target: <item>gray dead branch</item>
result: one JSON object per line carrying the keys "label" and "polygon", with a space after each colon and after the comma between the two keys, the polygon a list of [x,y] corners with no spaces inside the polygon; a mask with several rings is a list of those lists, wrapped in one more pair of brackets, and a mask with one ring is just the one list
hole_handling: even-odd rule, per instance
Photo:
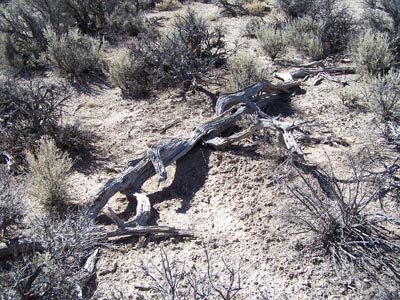
{"label": "gray dead branch", "polygon": [[[107,215],[118,225],[118,231],[108,233],[107,237],[126,235],[137,236],[152,234],[153,235],[176,236],[192,236],[192,233],[171,227],[145,226],[150,215],[151,205],[147,197],[139,192],[142,186],[150,177],[157,174],[160,180],[165,180],[167,176],[166,167],[187,154],[196,144],[200,143],[213,146],[218,149],[244,138],[263,128],[269,128],[279,133],[287,149],[299,158],[303,158],[303,153],[292,135],[292,131],[296,126],[292,124],[283,122],[266,114],[262,110],[270,101],[273,94],[284,93],[290,93],[290,89],[300,85],[300,81],[287,82],[280,85],[274,85],[267,81],[262,81],[234,93],[224,94],[217,100],[215,117],[193,129],[188,138],[174,138],[162,143],[151,145],[148,150],[129,162],[127,167],[119,176],[109,179],[88,204],[90,218],[95,219],[99,213],[115,193],[120,192],[129,197],[134,196],[138,203],[135,217],[131,220],[123,221],[109,208]],[[259,119],[255,125],[241,132],[236,133],[228,137],[220,138],[221,133],[236,126],[236,122],[244,116],[253,112],[257,113]]]}

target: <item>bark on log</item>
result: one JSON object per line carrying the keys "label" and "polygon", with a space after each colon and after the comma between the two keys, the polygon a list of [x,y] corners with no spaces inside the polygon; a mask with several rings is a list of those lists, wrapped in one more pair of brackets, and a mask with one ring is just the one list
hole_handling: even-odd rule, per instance
{"label": "bark on log", "polygon": [[[112,196],[117,192],[121,192],[125,194],[132,194],[139,191],[144,182],[157,173],[159,174],[160,178],[166,178],[165,167],[187,154],[198,142],[211,140],[227,129],[235,126],[237,121],[244,115],[250,113],[255,110],[264,118],[263,124],[281,132],[289,150],[302,155],[289,130],[290,126],[265,115],[261,111],[268,103],[271,98],[259,96],[258,94],[265,91],[287,91],[290,87],[299,86],[301,82],[294,82],[286,83],[280,86],[271,85],[269,82],[263,81],[238,92],[226,95],[223,95],[225,100],[221,100],[217,112],[218,115],[213,119],[195,128],[187,139],[175,138],[165,143],[151,146],[152,152],[145,151],[137,158],[128,162],[128,167],[124,170],[120,176],[108,180],[88,204],[90,217],[94,219]],[[247,106],[241,106],[234,111],[232,110],[226,111],[226,107],[239,102],[246,103]]]}
{"label": "bark on log", "polygon": [[135,237],[151,235],[151,236],[172,237],[194,237],[193,232],[188,230],[178,229],[173,227],[161,226],[142,226],[144,227],[139,227],[120,229],[105,234],[105,238],[110,238],[128,236],[135,236]]}

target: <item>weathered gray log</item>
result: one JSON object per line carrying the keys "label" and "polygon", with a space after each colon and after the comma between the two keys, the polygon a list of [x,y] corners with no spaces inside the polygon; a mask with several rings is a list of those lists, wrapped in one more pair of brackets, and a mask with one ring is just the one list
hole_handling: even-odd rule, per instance
{"label": "weathered gray log", "polygon": [[239,103],[244,103],[250,107],[257,111],[257,107],[254,106],[254,102],[249,99],[263,92],[270,94],[277,93],[290,93],[289,88],[300,85],[300,82],[287,83],[284,85],[275,85],[267,81],[261,81],[257,83],[249,86],[237,92],[224,94],[219,97],[217,101],[215,111],[215,115],[219,116],[220,115],[231,107]]}
{"label": "weathered gray log", "polygon": [[[117,192],[121,192],[127,194],[132,194],[139,191],[144,182],[156,173],[154,166],[160,165],[159,174],[165,174],[162,169],[185,155],[200,141],[207,141],[217,136],[226,129],[234,127],[237,121],[244,115],[250,113],[255,110],[258,111],[266,106],[270,99],[269,98],[260,96],[254,97],[261,92],[271,90],[271,85],[264,81],[237,93],[232,93],[231,96],[235,101],[253,103],[249,105],[240,107],[234,111],[230,111],[222,112],[226,109],[226,105],[221,105],[218,116],[211,120],[195,128],[191,133],[189,137],[185,139],[175,138],[161,144],[156,145],[152,145],[151,149],[157,149],[157,155],[149,155],[147,150],[135,159],[128,162],[128,167],[124,170],[120,176],[108,180],[105,184],[88,204],[90,217],[94,219],[112,196]],[[299,82],[284,83],[280,88],[272,87],[283,91],[294,86],[299,86]],[[270,121],[274,129],[279,130],[286,134],[285,127],[280,128],[280,122]],[[293,147],[293,143],[289,143],[287,149],[297,151],[299,155],[298,147]],[[293,141],[289,137],[287,141]],[[224,103],[231,103],[229,100]],[[248,101],[251,97],[253,101]]]}
{"label": "weathered gray log", "polygon": [[114,231],[106,233],[105,236],[106,238],[110,238],[128,236],[136,236],[134,237],[143,236],[149,236],[147,235],[158,237],[156,236],[167,237],[194,237],[193,232],[188,230],[178,229],[173,227],[161,226],[143,226],[141,227],[137,227],[121,229]]}
{"label": "weathered gray log", "polygon": [[314,75],[323,72],[325,72],[332,75],[333,74],[355,74],[356,72],[355,68],[349,67],[317,67],[315,68],[303,68],[290,72],[292,78],[303,78],[310,75]]}

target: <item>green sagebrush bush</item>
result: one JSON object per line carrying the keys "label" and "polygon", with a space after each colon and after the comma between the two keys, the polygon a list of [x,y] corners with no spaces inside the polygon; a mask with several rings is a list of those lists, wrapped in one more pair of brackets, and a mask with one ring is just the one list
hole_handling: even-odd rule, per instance
{"label": "green sagebrush bush", "polygon": [[61,208],[67,198],[67,190],[66,177],[72,167],[72,161],[65,152],[64,154],[57,148],[54,140],[48,137],[42,137],[39,142],[39,146],[35,154],[29,152],[27,156],[29,179],[29,191],[31,195],[41,202],[46,209]]}
{"label": "green sagebrush bush", "polygon": [[48,43],[48,47],[46,53],[47,57],[51,64],[55,67],[64,75],[76,78],[80,77],[85,74],[92,73],[97,73],[101,72],[102,68],[101,62],[102,44],[100,40],[81,33],[78,29],[71,29],[69,32],[59,35],[51,28],[49,26],[45,31],[45,36]]}
{"label": "green sagebrush bush", "polygon": [[394,59],[390,42],[389,34],[377,32],[369,29],[360,33],[349,46],[350,53],[361,72],[367,75],[373,75],[373,76],[386,74],[392,66]]}
{"label": "green sagebrush bush", "polygon": [[263,80],[265,80],[269,77],[268,70],[260,67],[259,61],[256,57],[246,54],[236,54],[236,55],[229,57],[227,65],[228,67],[228,77],[230,90],[235,91],[239,90],[254,83]]}
{"label": "green sagebrush bush", "polygon": [[257,39],[261,47],[266,54],[273,60],[274,60],[278,57],[282,56],[285,52],[289,43],[288,38],[287,32],[284,30],[279,28],[275,28],[268,26],[258,31],[256,34]]}

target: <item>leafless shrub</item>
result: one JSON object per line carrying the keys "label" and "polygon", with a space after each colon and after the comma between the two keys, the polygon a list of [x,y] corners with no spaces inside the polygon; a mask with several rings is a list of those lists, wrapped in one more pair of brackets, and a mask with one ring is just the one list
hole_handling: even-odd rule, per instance
{"label": "leafless shrub", "polygon": [[44,205],[48,209],[59,208],[67,198],[66,183],[65,179],[72,166],[72,162],[66,153],[62,153],[56,146],[54,140],[44,136],[39,143],[39,148],[36,154],[28,153],[27,157],[28,165],[30,193]]}
{"label": "leafless shrub", "polygon": [[308,170],[309,174],[313,176],[315,180],[301,171],[298,172],[303,185],[294,185],[288,186],[291,192],[301,205],[296,214],[294,220],[304,228],[316,234],[317,240],[338,267],[345,268],[350,265],[354,266],[375,278],[379,278],[383,273],[396,280],[400,279],[398,256],[400,252],[399,236],[395,233],[400,223],[394,218],[387,215],[375,206],[380,194],[379,188],[371,188],[364,177],[365,174],[357,172],[353,164],[352,170],[353,176],[344,183],[340,183],[334,174],[318,170]]}
{"label": "leafless shrub", "polygon": [[161,251],[161,255],[160,268],[153,264],[149,265],[143,262],[141,266],[147,278],[152,282],[151,289],[152,292],[151,299],[204,299],[217,300],[215,299],[230,300],[237,299],[242,289],[241,284],[241,279],[240,274],[242,265],[241,261],[235,268],[231,266],[223,259],[223,270],[217,271],[214,268],[213,262],[207,251],[206,254],[207,268],[203,273],[198,273],[193,270],[188,271],[184,263],[179,263],[168,256],[165,251]]}
{"label": "leafless shrub", "polygon": [[350,53],[357,64],[360,71],[367,75],[373,75],[373,76],[386,74],[390,69],[394,61],[394,57],[392,53],[391,43],[389,35],[386,33],[375,32],[371,30],[366,30],[357,36],[355,40],[349,45]]}
{"label": "leafless shrub", "polygon": [[392,71],[386,75],[373,79],[367,92],[365,93],[367,98],[372,103],[372,108],[376,109],[381,116],[384,120],[395,119],[399,119],[400,115],[400,73]]}
{"label": "leafless shrub", "polygon": [[42,251],[34,253],[26,253],[18,260],[14,264],[11,271],[7,273],[10,283],[6,291],[7,299],[55,299],[90,299],[93,291],[88,284],[90,279],[94,279],[93,274],[87,271],[84,267],[86,260],[96,247],[101,244],[101,236],[83,210],[76,213],[70,211],[61,220],[59,217],[41,216],[37,217],[31,224],[32,232],[32,238],[42,245]]}
{"label": "leafless shrub", "polygon": [[40,136],[56,132],[58,122],[61,117],[64,105],[71,95],[69,87],[63,83],[53,83],[40,80],[32,81],[24,84],[9,80],[0,80],[0,92],[2,95],[0,102],[0,132],[2,137],[0,141],[1,147],[13,155],[18,165],[24,157],[24,150],[31,148]]}
{"label": "leafless shrub", "polygon": [[289,18],[295,18],[302,17],[309,14],[312,9],[313,11],[316,0],[275,0],[275,2],[277,6],[284,14],[286,16]]}
{"label": "leafless shrub", "polygon": [[287,34],[285,30],[277,28],[269,27],[269,26],[263,28],[256,33],[257,39],[265,53],[273,60],[274,60],[278,57],[282,56],[285,52],[289,43]]}
{"label": "leafless shrub", "polygon": [[20,225],[25,214],[18,190],[12,188],[9,178],[7,174],[4,170],[0,169],[0,239],[5,238],[7,232],[7,228],[12,225]]}
{"label": "leafless shrub", "polygon": [[239,90],[256,82],[267,79],[269,77],[268,70],[264,69],[260,66],[260,62],[253,56],[245,54],[238,53],[228,59],[228,74],[229,86],[230,90],[235,91]]}
{"label": "leafless shrub", "polygon": [[48,43],[47,56],[51,64],[57,68],[63,75],[71,76],[74,78],[78,78],[85,74],[92,73],[98,73],[102,71],[101,62],[102,43],[97,39],[80,33],[78,29],[72,29],[67,33],[59,35],[51,28],[46,28],[45,35]]}

